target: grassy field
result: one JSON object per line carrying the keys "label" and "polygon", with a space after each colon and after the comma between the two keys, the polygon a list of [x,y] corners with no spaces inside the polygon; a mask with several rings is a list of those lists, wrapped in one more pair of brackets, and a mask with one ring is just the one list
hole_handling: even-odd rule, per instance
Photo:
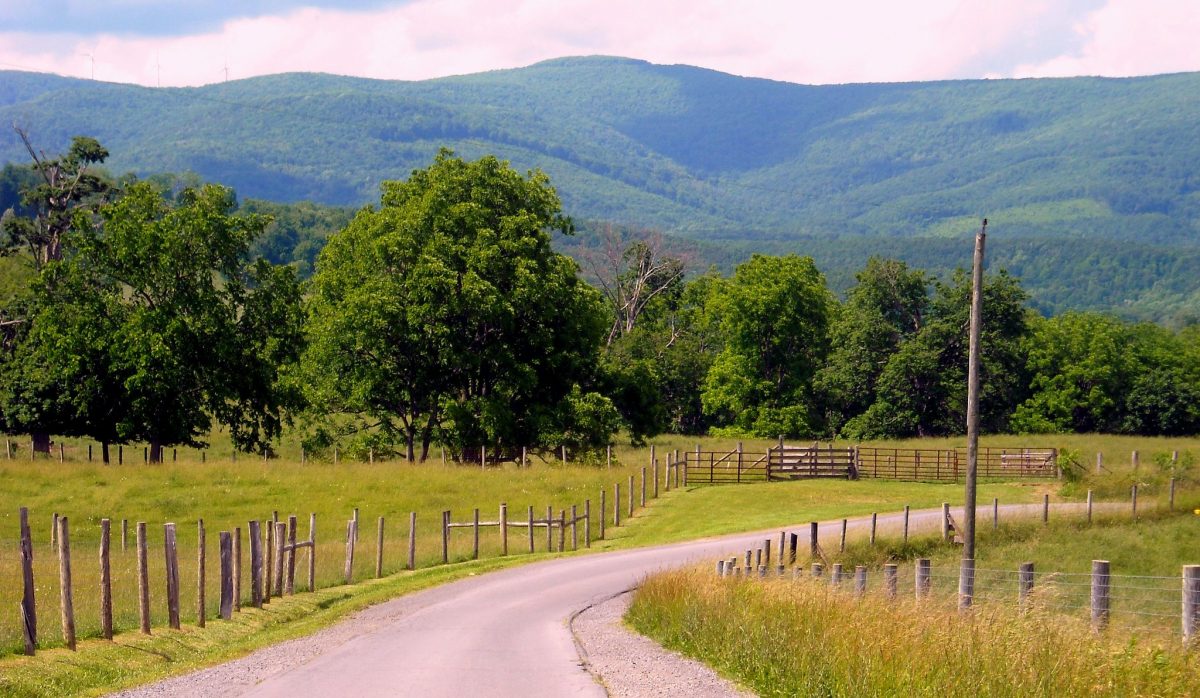
{"label": "grassy field", "polygon": [[[223,659],[333,621],[347,610],[497,562],[472,563],[470,530],[455,529],[451,547],[452,566],[423,569],[440,562],[440,512],[451,509],[455,521],[467,521],[477,506],[484,520],[496,519],[498,503],[507,501],[511,519],[524,520],[527,505],[544,517],[547,504],[558,510],[593,500],[593,535],[598,534],[599,490],[608,492],[611,524],[612,484],[636,476],[651,461],[649,448],[616,447],[614,466],[563,464],[535,458],[532,467],[441,465],[440,458],[425,466],[400,462],[299,462],[299,447],[285,442],[279,459],[231,458],[227,446],[216,445],[204,454],[181,448],[177,462],[143,466],[140,446],[127,447],[123,466],[88,463],[86,442],[65,441],[67,462],[26,460],[27,450],[0,464],[0,580],[0,609],[15,609],[20,593],[17,550],[17,508],[30,507],[35,545],[40,640],[45,648],[59,643],[57,566],[49,540],[53,512],[70,516],[75,574],[75,608],[81,639],[98,635],[97,569],[94,563],[100,518],[111,518],[114,526],[114,605],[118,632],[137,627],[132,526],[146,520],[150,534],[151,598],[156,637],[140,639],[127,632],[121,641],[145,643],[170,661],[156,660],[111,677],[98,670],[90,674],[96,686],[133,681],[161,672]],[[186,630],[195,620],[195,520],[204,517],[208,533],[208,614],[216,613],[216,533],[270,517],[273,511],[300,516],[300,538],[305,537],[309,512],[317,514],[317,584],[322,593],[344,599],[301,623],[267,621],[269,633],[253,622],[241,621],[239,639],[214,640],[221,650],[175,651],[178,637],[220,637],[225,625],[213,622],[207,631]],[[594,547],[601,549],[652,544],[900,508],[905,504],[920,507],[961,500],[961,484],[824,481],[697,488],[666,493]],[[1144,464],[1151,452],[1200,450],[1200,441],[1070,437],[1047,439],[1000,437],[984,442],[994,446],[1054,446],[1065,438],[1067,448],[1102,450],[1114,468],[1120,453],[1142,448]],[[161,525],[168,520],[178,524],[184,631],[157,631],[165,619]],[[374,575],[376,519],[385,516],[384,582],[345,587],[340,585],[346,521],[357,506],[362,524],[354,578],[363,580]],[[984,483],[980,501],[996,496],[1004,502],[1033,501],[1062,483]],[[51,665],[72,676],[73,670],[60,659],[45,662],[12,656],[0,659],[0,677],[24,672],[43,677]],[[0,651],[11,652],[19,648],[19,620],[15,611],[0,613]],[[409,511],[417,512],[417,573],[404,572]],[[660,463],[669,450],[695,448],[695,438],[669,437],[654,441]],[[529,558],[522,530],[511,531],[508,565]],[[497,529],[484,529],[481,557],[494,558],[501,548]],[[293,604],[321,603],[298,598],[273,602],[269,620]],[[119,549],[119,520],[130,520],[130,551]],[[704,450],[733,449],[735,440],[702,439]],[[85,653],[108,643],[88,640],[70,662],[77,665]],[[922,447],[950,447],[958,440],[920,441]],[[765,450],[770,441],[745,441],[746,451]],[[55,686],[76,686],[70,693],[89,682],[64,680]],[[539,552],[545,547],[544,533],[536,538]]]}
{"label": "grassy field", "polygon": [[1200,682],[1200,664],[1175,641],[1130,642],[1126,635],[1093,633],[1084,622],[1037,610],[1022,614],[1009,605],[979,606],[970,614],[959,614],[950,605],[904,599],[890,604],[876,594],[858,599],[825,583],[718,579],[708,568],[671,571],[650,578],[640,587],[627,618],[634,628],[670,648],[714,666],[722,674],[764,696],[821,696],[920,695],[973,696],[1142,695],[1191,696]]}

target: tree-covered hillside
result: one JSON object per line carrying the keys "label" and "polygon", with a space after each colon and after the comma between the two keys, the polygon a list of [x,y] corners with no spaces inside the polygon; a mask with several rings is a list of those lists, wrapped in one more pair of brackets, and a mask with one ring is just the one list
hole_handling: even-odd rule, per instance
{"label": "tree-covered hillside", "polygon": [[[1177,323],[1195,315],[1200,288],[1200,123],[1193,117],[1200,98],[1200,73],[1121,79],[1088,78],[811,86],[744,78],[686,66],[662,66],[628,59],[593,57],[555,60],[520,69],[416,82],[382,81],[314,74],[275,75],[193,88],[148,88],[17,72],[0,72],[0,121],[24,125],[38,146],[53,153],[79,134],[93,135],[112,150],[112,172],[189,172],[233,187],[243,199],[357,206],[377,198],[378,181],[405,177],[446,145],[468,159],[494,153],[520,170],[539,168],[551,176],[569,214],[579,220],[604,221],[693,240],[699,262],[715,262],[728,270],[754,252],[812,254],[835,288],[843,289],[870,254],[886,254],[941,274],[968,260],[961,241],[987,215],[996,244],[993,260],[1021,276],[1035,306],[1047,313],[1071,308],[1114,309],[1134,317]],[[329,224],[346,220],[346,211],[328,216],[314,209],[287,217],[288,240],[266,240],[276,261],[298,260],[306,273]],[[0,161],[27,163],[28,155],[11,129],[1,129]],[[317,235],[303,232],[304,219],[324,225]]]}

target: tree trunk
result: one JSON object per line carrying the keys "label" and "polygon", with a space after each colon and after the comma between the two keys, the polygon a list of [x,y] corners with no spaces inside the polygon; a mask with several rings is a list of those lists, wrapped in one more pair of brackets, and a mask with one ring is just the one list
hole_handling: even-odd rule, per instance
{"label": "tree trunk", "polygon": [[150,443],[148,461],[152,464],[158,464],[162,462],[163,446],[159,441],[152,439]]}
{"label": "tree trunk", "polygon": [[34,453],[43,453],[50,454],[51,450],[51,435],[46,432],[36,431],[30,434]]}
{"label": "tree trunk", "polygon": [[101,448],[102,462],[107,465],[110,464],[110,452],[109,448],[110,444],[106,441],[102,441]]}

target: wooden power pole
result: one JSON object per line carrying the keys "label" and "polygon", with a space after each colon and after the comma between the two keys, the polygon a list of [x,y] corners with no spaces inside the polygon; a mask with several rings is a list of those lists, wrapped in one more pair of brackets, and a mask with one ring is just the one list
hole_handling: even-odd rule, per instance
{"label": "wooden power pole", "polygon": [[987,219],[983,219],[981,228],[975,239],[972,286],[972,300],[970,320],[967,411],[967,469],[965,486],[964,537],[963,560],[975,560],[975,547],[979,406],[979,375],[982,299],[982,279]]}

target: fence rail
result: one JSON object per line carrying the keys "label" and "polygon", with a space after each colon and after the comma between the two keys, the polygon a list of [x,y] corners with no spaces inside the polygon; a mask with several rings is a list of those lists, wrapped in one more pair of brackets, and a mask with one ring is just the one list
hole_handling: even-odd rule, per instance
{"label": "fence rail", "polygon": [[[693,484],[728,484],[816,478],[865,478],[914,481],[955,482],[965,477],[967,457],[965,448],[947,449],[920,449],[824,446],[814,443],[805,447],[781,443],[764,452],[746,452],[740,447],[727,452],[695,450],[676,454],[671,462],[682,463],[686,482]],[[1050,448],[981,448],[977,460],[979,477],[994,479],[1019,478],[1053,478],[1058,476],[1057,450]]]}

